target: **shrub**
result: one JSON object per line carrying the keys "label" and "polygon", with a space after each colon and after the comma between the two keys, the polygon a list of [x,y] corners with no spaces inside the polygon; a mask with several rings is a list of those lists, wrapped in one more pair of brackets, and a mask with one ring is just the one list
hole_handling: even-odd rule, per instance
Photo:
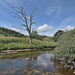
{"label": "shrub", "polygon": [[54,51],[55,58],[57,58],[59,60],[66,62],[70,61],[71,62],[75,60],[75,30],[71,30],[71,31],[66,32],[59,38],[57,48],[55,52]]}

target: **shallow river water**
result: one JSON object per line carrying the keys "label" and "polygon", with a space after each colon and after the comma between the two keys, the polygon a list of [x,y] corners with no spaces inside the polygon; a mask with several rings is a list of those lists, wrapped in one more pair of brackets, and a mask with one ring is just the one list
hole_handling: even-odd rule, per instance
{"label": "shallow river water", "polygon": [[16,58],[10,59],[0,59],[0,75],[74,75],[72,70],[69,70],[65,68],[58,62],[52,60],[53,54],[53,52],[48,50],[49,51],[37,51],[36,53],[36,51],[28,53],[29,52],[26,53],[25,51],[25,57],[24,54],[21,58],[21,56]]}

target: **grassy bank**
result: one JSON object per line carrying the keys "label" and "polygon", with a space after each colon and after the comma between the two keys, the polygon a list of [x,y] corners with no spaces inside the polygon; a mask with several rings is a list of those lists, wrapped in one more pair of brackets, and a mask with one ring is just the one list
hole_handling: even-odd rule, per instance
{"label": "grassy bank", "polygon": [[33,40],[32,44],[29,43],[29,39],[25,38],[11,37],[0,37],[0,50],[11,50],[24,49],[36,49],[49,48],[53,48],[57,46],[57,43],[52,41],[46,41],[46,39],[42,41],[40,40],[33,39]]}

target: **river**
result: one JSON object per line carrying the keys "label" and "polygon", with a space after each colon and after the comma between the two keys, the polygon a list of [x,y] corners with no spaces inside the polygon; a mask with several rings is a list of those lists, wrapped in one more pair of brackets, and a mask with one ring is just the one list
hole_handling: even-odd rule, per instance
{"label": "river", "polygon": [[[10,58],[10,60],[8,57],[4,59],[0,59],[0,75],[74,75],[72,70],[69,70],[65,68],[58,62],[53,60],[52,57],[54,56],[53,52],[48,50],[49,51],[41,51],[27,52],[28,53],[24,52],[19,52],[21,53],[17,54],[16,55],[18,55],[14,57],[15,56],[12,55],[15,55],[15,54],[11,55],[9,56],[14,56],[13,57],[14,58]],[[20,55],[21,54],[23,55]]]}

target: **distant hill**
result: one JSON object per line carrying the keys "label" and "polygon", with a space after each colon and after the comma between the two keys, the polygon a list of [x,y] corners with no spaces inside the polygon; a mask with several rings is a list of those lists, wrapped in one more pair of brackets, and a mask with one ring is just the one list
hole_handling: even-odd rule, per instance
{"label": "distant hill", "polygon": [[[13,30],[8,29],[3,27],[0,27],[0,37],[11,37],[9,38],[14,37],[18,37],[27,38],[28,36],[20,33]],[[53,37],[42,35],[34,35],[36,36],[32,36],[32,40],[33,39],[44,41],[51,41],[49,42],[53,41]]]}
{"label": "distant hill", "polygon": [[25,35],[20,33],[13,30],[8,29],[3,27],[0,27],[0,38],[2,35],[2,37],[6,36],[7,37],[27,37]]}

